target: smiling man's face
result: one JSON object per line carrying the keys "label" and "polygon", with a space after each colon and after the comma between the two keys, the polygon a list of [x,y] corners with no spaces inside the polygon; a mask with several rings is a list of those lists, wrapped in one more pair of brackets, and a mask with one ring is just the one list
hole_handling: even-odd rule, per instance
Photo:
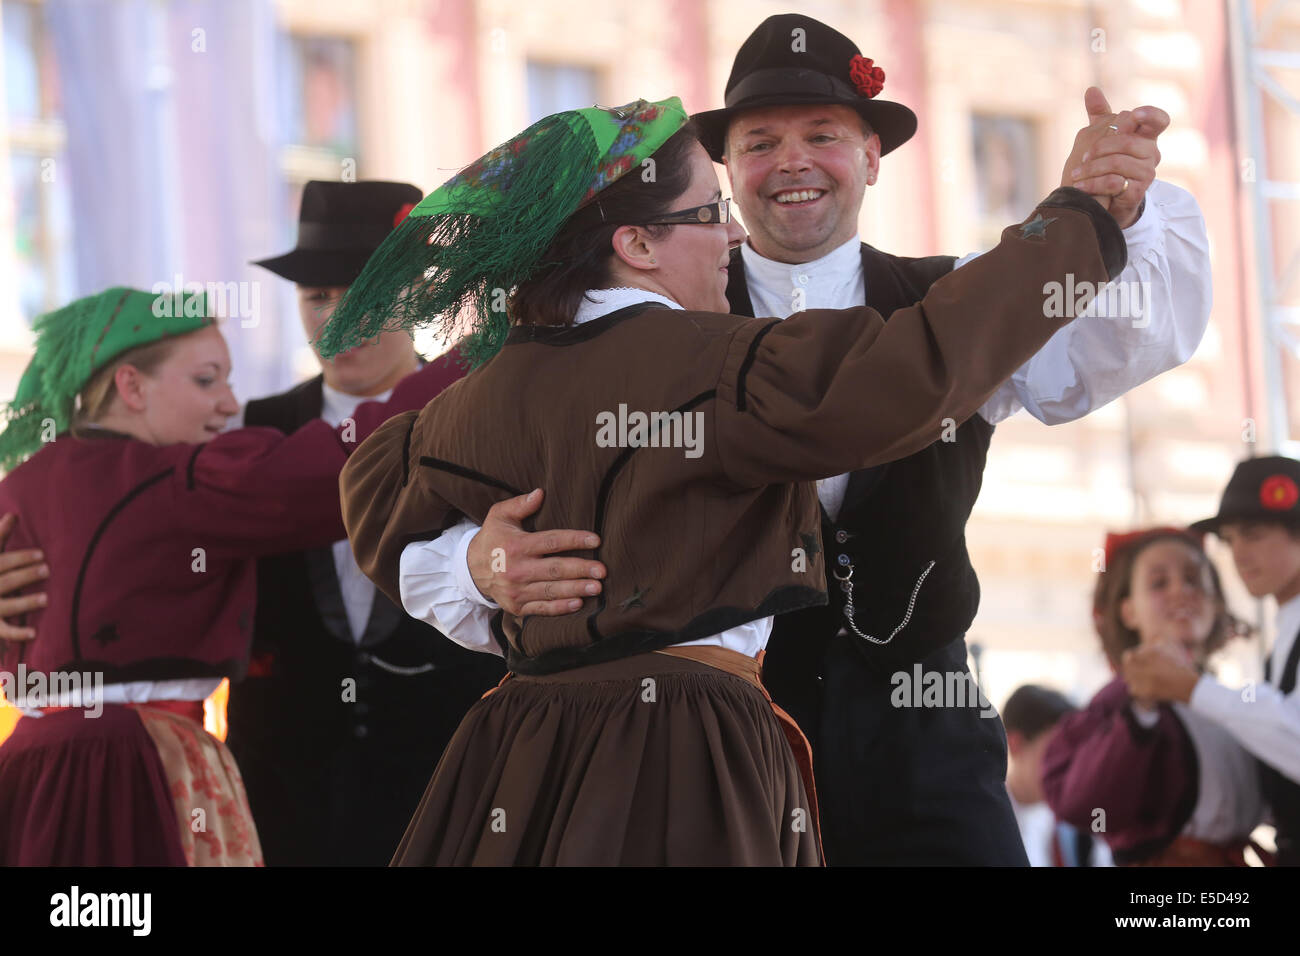
{"label": "smiling man's face", "polygon": [[735,201],[739,204],[751,246],[764,257],[788,263],[807,262],[825,255],[854,237],[865,188],[876,181],[881,145],[877,134],[864,132],[864,123],[858,113],[846,105],[782,106],[744,111],[731,121],[727,134],[725,160]]}

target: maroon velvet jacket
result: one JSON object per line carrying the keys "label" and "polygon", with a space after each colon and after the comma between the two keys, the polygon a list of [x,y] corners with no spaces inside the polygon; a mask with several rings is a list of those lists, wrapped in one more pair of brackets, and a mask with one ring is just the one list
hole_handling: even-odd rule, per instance
{"label": "maroon velvet jacket", "polygon": [[1059,724],[1043,755],[1042,780],[1045,799],[1058,818],[1086,831],[1091,829],[1097,809],[1105,810],[1105,839],[1118,863],[1134,862],[1156,855],[1180,834],[1194,811],[1198,797],[1197,758],[1192,739],[1170,705],[1160,704],[1158,722],[1150,728],[1141,726],[1131,712],[1128,686],[1118,677],[1096,694],[1086,709],[1066,716]]}
{"label": "maroon velvet jacket", "polygon": [[63,435],[0,481],[0,510],[20,515],[8,548],[42,548],[53,573],[41,586],[49,595],[49,606],[26,616],[39,635],[33,642],[0,642],[0,667],[13,673],[21,661],[29,671],[102,671],[104,683],[196,677],[244,676],[252,634],[257,556],[323,546],[344,537],[337,476],[353,448],[393,414],[421,407],[464,374],[453,352],[402,380],[387,403],[363,402],[340,430],[316,420],[289,436],[271,428],[241,428],[204,443],[157,446],[109,431],[92,438]]}

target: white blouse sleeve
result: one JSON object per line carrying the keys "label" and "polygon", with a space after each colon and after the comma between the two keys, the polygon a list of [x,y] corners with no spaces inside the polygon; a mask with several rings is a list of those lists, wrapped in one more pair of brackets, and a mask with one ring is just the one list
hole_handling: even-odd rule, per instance
{"label": "white blouse sleeve", "polygon": [[1234,736],[1248,751],[1292,780],[1300,783],[1300,695],[1284,695],[1273,685],[1261,682],[1248,691],[1226,687],[1209,675],[1202,675],[1188,702],[1193,710],[1213,720]]}
{"label": "white blouse sleeve", "polygon": [[490,624],[499,607],[481,594],[475,585],[468,569],[467,553],[470,542],[481,528],[470,521],[462,521],[431,541],[417,542],[405,546],[400,561],[400,595],[406,613],[437,628],[451,640],[471,650],[502,655],[501,649],[493,635]]}
{"label": "white blouse sleeve", "polygon": [[[1078,419],[1152,378],[1187,361],[1198,347],[1208,322],[1212,298],[1209,246],[1204,220],[1194,196],[1182,189],[1157,179],[1148,190],[1142,217],[1123,232],[1128,245],[1128,264],[1107,295],[1105,289],[1078,319],[1061,329],[991,397],[979,413],[994,425],[1022,408],[1049,426]],[[970,255],[956,262],[959,267],[975,257]]]}

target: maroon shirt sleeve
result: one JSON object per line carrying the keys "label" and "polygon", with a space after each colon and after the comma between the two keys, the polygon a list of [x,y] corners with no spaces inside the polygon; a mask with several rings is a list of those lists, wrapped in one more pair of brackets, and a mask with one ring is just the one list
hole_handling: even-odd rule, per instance
{"label": "maroon shirt sleeve", "polygon": [[[1160,704],[1157,723],[1150,728],[1141,726],[1131,712],[1131,698],[1124,680],[1117,678],[1100,691],[1083,711],[1066,716],[1058,726],[1044,753],[1042,781],[1045,799],[1057,817],[1079,828],[1101,833],[1111,847],[1118,851],[1161,845],[1178,834],[1190,816],[1196,800],[1196,762],[1190,739],[1170,706]],[[1094,820],[1105,830],[1093,830]]]}
{"label": "maroon shirt sleeve", "polygon": [[362,402],[352,417],[334,428],[322,420],[313,421],[287,436],[272,428],[238,428],[199,446],[174,446],[178,458],[174,489],[186,527],[214,556],[229,557],[278,553],[322,546],[346,537],[340,511],[339,474],[351,450],[392,416],[422,407],[464,375],[454,350],[400,381],[387,402]]}

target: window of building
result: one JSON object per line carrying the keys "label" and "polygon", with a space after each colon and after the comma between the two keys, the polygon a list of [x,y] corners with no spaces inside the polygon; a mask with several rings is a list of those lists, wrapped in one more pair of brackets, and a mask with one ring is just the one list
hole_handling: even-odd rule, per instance
{"label": "window of building", "polygon": [[71,222],[71,198],[64,152],[66,130],[60,115],[60,93],[53,51],[39,3],[9,2],[4,4],[3,27],[5,86],[8,132],[8,157],[14,216],[14,273],[17,285],[16,295],[21,314],[29,320],[71,299],[75,274]]}
{"label": "window of building", "polygon": [[347,37],[283,33],[281,39],[279,88],[286,141],[282,152],[282,167],[288,181],[300,183],[310,179],[339,179],[345,176],[345,161],[352,160],[354,173],[360,149],[357,118],[356,50],[354,42]]}
{"label": "window of building", "polygon": [[1006,115],[974,114],[971,118],[976,212],[981,246],[988,247],[995,245],[1006,225],[1022,218],[1043,197],[1038,175],[1039,165],[1036,124],[1030,119]]}
{"label": "window of building", "polygon": [[533,61],[527,63],[528,124],[547,116],[562,111],[589,107],[599,102],[600,75],[597,70],[581,66]]}

